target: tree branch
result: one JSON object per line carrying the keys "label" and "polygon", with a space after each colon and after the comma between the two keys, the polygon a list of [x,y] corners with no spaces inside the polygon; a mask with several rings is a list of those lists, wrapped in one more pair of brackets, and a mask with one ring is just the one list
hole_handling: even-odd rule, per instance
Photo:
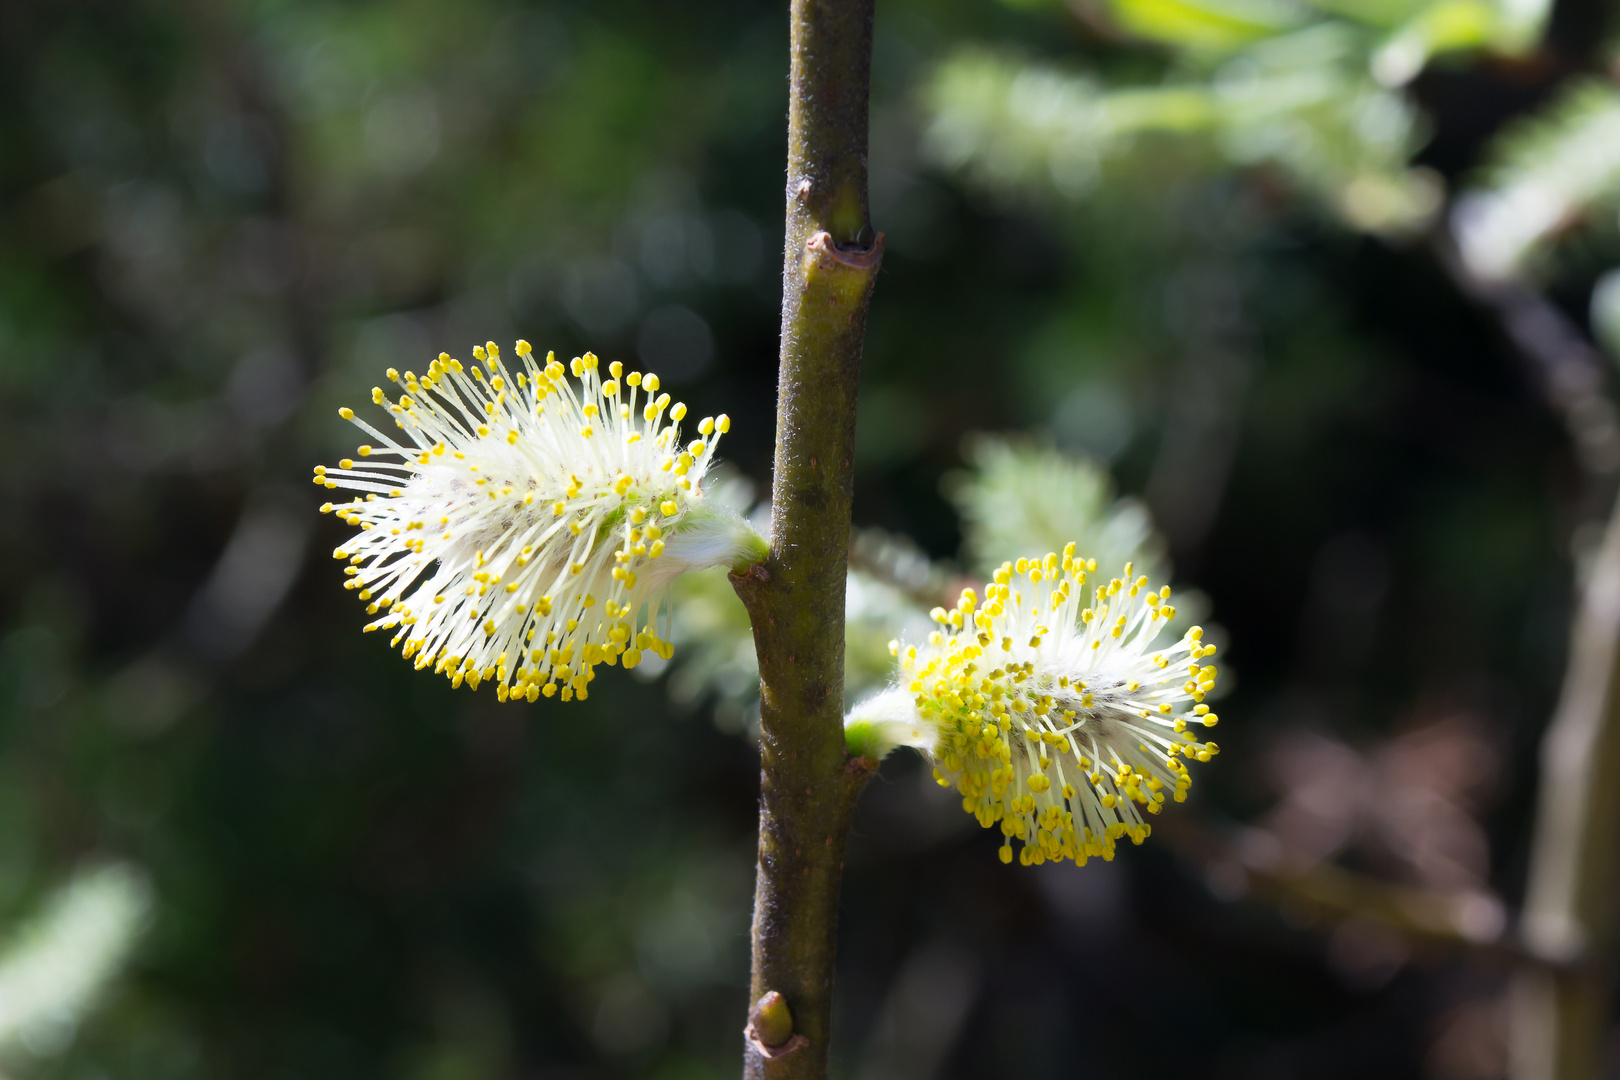
{"label": "tree branch", "polygon": [[1184,816],[1167,820],[1153,834],[1221,883],[1222,892],[1304,912],[1326,921],[1358,920],[1378,924],[1416,943],[1424,943],[1471,956],[1483,956],[1517,964],[1557,964],[1531,952],[1513,933],[1505,909],[1493,894],[1483,891],[1445,893],[1391,882],[1327,862],[1296,864],[1275,856],[1280,843],[1262,828],[1213,828]]}
{"label": "tree branch", "polygon": [[922,609],[954,605],[963,588],[981,583],[947,564],[937,564],[906,538],[893,536],[875,528],[855,528],[850,537],[849,566],[893,588]]}
{"label": "tree branch", "polygon": [[1584,590],[1571,638],[1565,680],[1558,707],[1542,744],[1540,790],[1523,922],[1523,941],[1536,955],[1566,964],[1562,969],[1526,969],[1515,987],[1512,1075],[1518,1080],[1594,1080],[1602,1074],[1602,1046],[1608,1026],[1614,969],[1615,891],[1620,863],[1620,624],[1620,505],[1618,501]]}
{"label": "tree branch", "polygon": [[867,307],[884,246],[869,224],[866,168],[873,0],[792,0],[791,71],[783,303],[771,552],[769,560],[732,580],[751,617],[761,676],[761,796],[753,940],[752,1001],[744,1065],[744,1077],[820,1080],[826,1076],[837,904],[845,837],[856,800],[876,763],[847,756],[843,733],[844,624],[856,395]]}
{"label": "tree branch", "polygon": [[[1550,408],[1559,416],[1576,451],[1577,461],[1597,493],[1605,493],[1620,467],[1620,420],[1606,392],[1610,368],[1601,352],[1587,340],[1580,328],[1540,292],[1514,281],[1482,279],[1465,262],[1448,232],[1436,232],[1430,236],[1429,251],[1460,293],[1490,316],[1524,363]],[[1601,513],[1601,503],[1589,510],[1595,516]]]}

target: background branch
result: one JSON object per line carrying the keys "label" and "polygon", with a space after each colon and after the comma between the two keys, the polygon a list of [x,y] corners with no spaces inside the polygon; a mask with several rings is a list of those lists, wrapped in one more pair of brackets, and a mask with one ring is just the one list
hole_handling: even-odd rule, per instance
{"label": "background branch", "polygon": [[1613,974],[1614,893],[1620,850],[1620,620],[1620,507],[1618,503],[1585,587],[1570,641],[1568,666],[1559,704],[1542,746],[1540,789],[1523,923],[1524,943],[1538,956],[1568,965],[1562,969],[1526,968],[1515,989],[1512,1074],[1519,1080],[1592,1080],[1602,1074],[1602,1040],[1608,1026]]}
{"label": "background branch", "polygon": [[[1568,316],[1540,292],[1516,281],[1485,279],[1468,266],[1448,233],[1435,233],[1429,241],[1430,252],[1460,292],[1490,317],[1523,362],[1549,405],[1565,427],[1594,496],[1602,499],[1620,466],[1620,418],[1605,391],[1610,371],[1603,355]],[[1601,515],[1601,504],[1590,509],[1593,517]]]}
{"label": "background branch", "polygon": [[1264,829],[1217,830],[1184,816],[1155,830],[1181,857],[1197,864],[1220,894],[1241,896],[1329,921],[1354,920],[1375,923],[1415,943],[1422,943],[1473,956],[1487,956],[1506,962],[1559,966],[1525,947],[1512,933],[1499,898],[1483,891],[1446,892],[1396,883],[1327,862],[1296,864],[1277,857],[1279,841]]}
{"label": "background branch", "polygon": [[931,559],[912,542],[874,528],[859,528],[851,530],[849,560],[850,567],[894,588],[909,600],[924,609],[954,604],[962,589],[979,583],[972,577]]}

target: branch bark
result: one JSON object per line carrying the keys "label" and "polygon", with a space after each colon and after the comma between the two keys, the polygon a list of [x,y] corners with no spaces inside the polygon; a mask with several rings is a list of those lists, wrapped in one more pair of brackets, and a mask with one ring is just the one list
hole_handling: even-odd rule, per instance
{"label": "branch bark", "polygon": [[[1492,318],[1504,339],[1512,345],[1546,402],[1565,427],[1594,497],[1600,498],[1610,492],[1614,475],[1620,471],[1620,417],[1607,394],[1610,366],[1601,352],[1589,342],[1578,325],[1542,294],[1517,281],[1489,281],[1475,274],[1462,257],[1449,233],[1435,232],[1429,239],[1429,251],[1460,293]],[[1602,514],[1602,500],[1586,510],[1594,519]]]}
{"label": "branch bark", "polygon": [[1516,1080],[1596,1080],[1602,1073],[1602,1048],[1608,1025],[1614,972],[1615,898],[1620,868],[1620,505],[1618,501],[1581,596],[1559,705],[1542,744],[1540,790],[1522,932],[1524,945],[1535,955],[1557,966],[1524,969],[1515,986],[1512,1073]]}
{"label": "branch bark", "polygon": [[751,617],[761,676],[761,787],[751,998],[756,1004],[747,1029],[743,1075],[749,1078],[820,1080],[826,1076],[837,904],[845,839],[855,803],[876,763],[848,756],[843,735],[844,620],[857,382],[869,300],[884,245],[869,223],[866,168],[873,0],[793,0],[791,10],[791,71],[782,321],[771,552],[767,561],[732,580]]}
{"label": "branch bark", "polygon": [[952,607],[965,587],[977,587],[982,583],[949,564],[936,563],[907,539],[890,535],[876,528],[855,528],[850,537],[849,565],[852,570],[863,573],[894,588],[915,604],[925,610],[938,606]]}
{"label": "branch bark", "polygon": [[1547,961],[1530,953],[1512,932],[1501,899],[1485,891],[1444,892],[1404,885],[1347,869],[1330,862],[1292,863],[1271,853],[1282,848],[1275,836],[1260,828],[1213,827],[1188,816],[1169,817],[1152,835],[1165,841],[1180,857],[1198,866],[1238,896],[1307,913],[1325,923],[1335,924],[1352,919],[1377,924],[1416,944],[1432,945],[1473,957],[1486,957],[1514,964],[1543,964]]}

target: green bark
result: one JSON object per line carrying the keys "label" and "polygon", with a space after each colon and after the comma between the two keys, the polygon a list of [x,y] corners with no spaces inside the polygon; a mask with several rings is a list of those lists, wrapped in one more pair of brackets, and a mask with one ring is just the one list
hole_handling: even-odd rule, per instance
{"label": "green bark", "polygon": [[744,1077],[803,1080],[826,1077],[837,906],[845,838],[856,801],[876,762],[847,756],[843,732],[844,615],[857,384],[868,303],[882,253],[882,236],[873,233],[868,218],[866,168],[872,0],[793,0],[791,89],[782,331],[770,558],[732,580],[750,613],[761,675],[761,780],[759,845],[753,937],[752,1002],[779,993],[792,1019],[785,1039],[780,1024],[762,1022],[776,1011],[756,1009],[749,1022]]}

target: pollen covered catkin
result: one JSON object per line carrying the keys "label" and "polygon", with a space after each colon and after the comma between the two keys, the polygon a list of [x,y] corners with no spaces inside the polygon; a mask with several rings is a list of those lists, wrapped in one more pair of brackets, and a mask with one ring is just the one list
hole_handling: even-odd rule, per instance
{"label": "pollen covered catkin", "polygon": [[890,643],[899,662],[898,683],[855,706],[846,720],[846,739],[853,753],[879,758],[898,745],[914,746],[933,758],[938,783],[958,789],[963,807],[986,828],[998,825],[1004,837],[1001,859],[1012,862],[1015,838],[1021,865],[1112,856],[1120,836],[1141,844],[1151,831],[1145,816],[1159,813],[1167,799],[1182,802],[1191,783],[1187,761],[1209,761],[1219,747],[1198,737],[1219,719],[1204,703],[1218,672],[1204,661],[1216,651],[1195,625],[1171,645],[1156,644],[1175,614],[1168,586],[1156,591],[1126,563],[1122,576],[1087,586],[1097,562],[1076,558],[1072,542],[1064,552],[1002,564],[980,597],[966,589],[953,609],[932,612],[940,628],[919,644]]}
{"label": "pollen covered catkin", "polygon": [[724,414],[698,423],[699,437],[683,445],[679,428],[687,408],[659,391],[659,378],[610,364],[604,381],[590,352],[565,367],[551,355],[539,364],[527,342],[519,341],[509,366],[493,341],[473,349],[473,365],[440,354],[422,375],[389,369],[388,378],[406,391],[393,400],[379,386],[371,398],[391,415],[401,435],[390,438],[346,407],[339,412],[373,440],[334,468],[316,467],[315,483],[363,494],[321,508],[360,530],[333,553],[374,620],[365,629],[388,629],[418,669],[432,668],[458,686],[494,682],[499,699],[585,698],[598,665],[634,667],[648,651],[667,660],[672,648],[656,631],[670,582],[685,571],[719,565],[742,567],[764,557],[765,543],[735,511],[704,501],[702,479],[730,422]]}

